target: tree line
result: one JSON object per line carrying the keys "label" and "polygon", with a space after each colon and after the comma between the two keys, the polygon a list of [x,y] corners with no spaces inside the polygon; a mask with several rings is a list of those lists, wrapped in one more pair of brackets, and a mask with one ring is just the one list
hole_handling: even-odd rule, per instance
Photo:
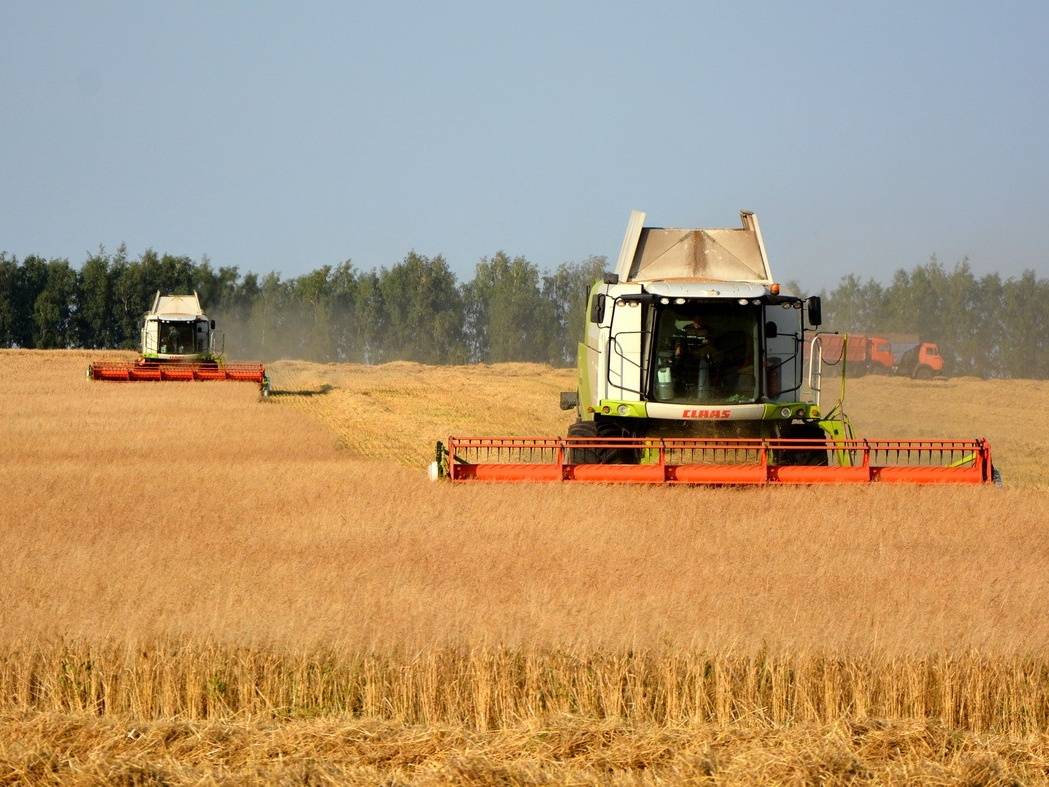
{"label": "tree line", "polygon": [[[101,248],[76,268],[66,260],[28,256],[21,260],[0,252],[0,346],[27,348],[138,349],[141,318],[150,307],[155,294],[198,292],[205,311],[216,320],[224,336],[226,357],[270,361],[281,358],[374,364],[402,360],[433,364],[528,362],[572,366],[583,327],[587,288],[605,271],[607,259],[598,255],[544,272],[529,260],[500,252],[477,263],[472,280],[460,283],[442,256],[428,257],[412,252],[394,266],[359,271],[348,261],[285,280],[278,273],[241,275],[236,267],[213,267],[207,256],[199,261],[149,250],[132,260],[123,245],[112,255]],[[967,260],[948,270],[934,258],[910,271],[898,270],[888,285],[849,274],[832,291],[823,291],[824,329],[855,333],[909,333],[939,344],[949,375],[1049,379],[1049,355],[1041,351],[1040,327],[1049,319],[1049,283],[1028,270],[1020,278],[1003,280],[997,273],[976,278]]]}
{"label": "tree line", "polygon": [[889,285],[870,279],[863,281],[855,275],[845,276],[834,290],[824,294],[824,328],[846,332],[880,334],[912,334],[939,346],[947,374],[954,376],[1049,379],[1049,358],[1040,327],[1049,323],[1049,280],[1039,279],[1030,269],[1017,278],[1004,279],[997,273],[976,277],[967,259],[948,270],[935,257],[909,271],[897,270]]}
{"label": "tree line", "polygon": [[75,269],[67,260],[28,256],[21,260],[0,252],[0,346],[24,348],[138,349],[141,321],[156,294],[198,293],[204,311],[219,324],[227,358],[271,361],[282,357],[321,362],[355,362],[373,364],[402,360],[432,364],[534,362],[572,366],[585,315],[586,290],[605,268],[604,256],[566,263],[546,273],[524,258],[500,252],[477,263],[473,280],[460,284],[442,256],[428,257],[412,252],[392,267],[366,271],[357,270],[350,261],[323,267],[296,278],[283,279],[279,273],[241,275],[236,267],[213,267],[207,256],[197,263],[187,257],[147,251],[133,260],[122,245],[113,255],[100,248]]}

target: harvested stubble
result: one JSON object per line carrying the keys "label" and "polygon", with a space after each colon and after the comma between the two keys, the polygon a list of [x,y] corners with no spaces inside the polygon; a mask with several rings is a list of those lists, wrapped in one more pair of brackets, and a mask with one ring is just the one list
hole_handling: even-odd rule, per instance
{"label": "harvested stubble", "polygon": [[[6,451],[0,457],[0,546],[6,560],[0,590],[0,696],[10,730],[78,725],[103,737],[122,723],[156,736],[165,724],[187,738],[259,736],[251,757],[136,748],[75,747],[73,758],[37,741],[20,754],[0,747],[8,772],[92,776],[71,766],[109,757],[114,778],[200,780],[272,769],[284,778],[429,780],[630,782],[714,778],[893,782],[911,777],[1037,780],[1046,742],[1031,735],[1049,726],[1043,471],[1031,446],[1045,442],[1035,429],[996,422],[979,402],[1022,393],[1034,408],[1049,404],[1049,389],[1035,382],[861,380],[858,399],[886,384],[900,408],[959,415],[937,426],[946,435],[991,437],[1005,489],[819,489],[735,490],[534,486],[456,488],[428,483],[423,472],[433,440],[455,433],[563,434],[555,391],[571,386],[571,373],[532,366],[450,368],[271,365],[277,395],[263,402],[251,385],[231,383],[103,384],[82,379],[90,353],[26,353],[0,351],[0,409]],[[328,756],[306,764],[309,736],[343,735],[346,728],[365,729],[391,751],[416,739],[456,741],[412,761]],[[933,741],[929,753],[909,759],[890,743],[874,745],[880,726],[869,718],[893,719],[886,734]],[[550,735],[590,741],[556,761],[539,752]],[[911,424],[908,431],[865,423],[868,436],[930,436]],[[715,756],[682,743],[689,738],[731,741]],[[301,734],[302,746],[273,740]]]}
{"label": "harvested stubble", "polygon": [[135,722],[109,717],[100,719],[79,715],[0,713],[0,771],[8,782],[40,785],[97,784],[329,784],[474,785],[841,784],[913,785],[926,784],[1014,785],[1044,783],[1049,738],[1035,735],[1021,748],[1006,738],[959,733],[938,724],[918,721],[851,721],[819,726],[776,727],[756,722],[745,727],[705,725],[659,727],[553,716],[485,734],[440,725],[415,727],[390,722],[325,719],[311,721],[229,720],[195,724],[177,720]]}
{"label": "harvested stubble", "polygon": [[515,649],[464,650],[434,647],[418,653],[364,654],[333,650],[292,653],[271,649],[174,642],[135,646],[46,643],[0,649],[0,688],[6,708],[21,711],[74,712],[142,719],[171,718],[210,720],[249,716],[279,718],[322,716],[381,719],[414,725],[435,724],[482,732],[512,727],[551,715],[657,726],[766,724],[776,726],[817,725],[849,718],[908,718],[937,721],[953,728],[1020,736],[1049,729],[1049,665],[1044,658],[971,654],[899,657],[757,652],[753,653],[558,651]]}

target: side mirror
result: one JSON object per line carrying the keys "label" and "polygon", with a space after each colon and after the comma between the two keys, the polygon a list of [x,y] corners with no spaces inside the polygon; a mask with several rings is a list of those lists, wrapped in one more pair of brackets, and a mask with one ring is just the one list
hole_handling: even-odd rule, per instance
{"label": "side mirror", "polygon": [[560,410],[568,410],[577,408],[579,402],[578,395],[578,391],[560,392]]}
{"label": "side mirror", "polygon": [[771,339],[772,338],[776,338],[778,335],[778,328],[777,324],[773,321],[768,321],[765,325],[765,338]]}
{"label": "side mirror", "polygon": [[592,297],[590,311],[590,322],[598,324],[604,322],[605,312],[605,300],[606,296],[602,293],[595,293]]}
{"label": "side mirror", "polygon": [[821,298],[818,296],[813,296],[807,299],[806,303],[808,314],[808,319],[811,326],[816,327],[822,325],[822,313]]}

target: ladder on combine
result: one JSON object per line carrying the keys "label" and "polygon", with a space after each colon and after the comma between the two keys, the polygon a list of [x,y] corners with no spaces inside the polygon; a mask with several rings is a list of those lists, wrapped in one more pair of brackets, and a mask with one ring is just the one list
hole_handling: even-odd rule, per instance
{"label": "ladder on combine", "polygon": [[447,445],[438,442],[436,461],[430,466],[431,477],[454,481],[523,482],[579,482],[729,485],[860,484],[879,483],[906,484],[977,484],[998,482],[987,440],[747,439],[687,438],[594,438],[449,437]]}

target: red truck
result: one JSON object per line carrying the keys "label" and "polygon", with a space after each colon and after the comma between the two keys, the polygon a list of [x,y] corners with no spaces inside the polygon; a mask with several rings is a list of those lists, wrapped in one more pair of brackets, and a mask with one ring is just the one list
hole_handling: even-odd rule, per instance
{"label": "red truck", "polygon": [[943,360],[937,345],[929,342],[922,342],[917,339],[913,341],[891,342],[896,361],[893,371],[895,374],[908,376],[917,379],[930,379],[935,376],[943,376]]}
{"label": "red truck", "polygon": [[943,375],[943,362],[937,344],[929,342],[922,342],[917,335],[897,334],[872,335],[856,333],[842,334],[820,334],[824,364],[835,364],[845,359],[850,376],[860,376],[868,374],[898,374],[922,380]]}
{"label": "red truck", "polygon": [[836,365],[843,361],[847,363],[847,371],[852,376],[861,376],[874,373],[888,374],[892,372],[895,362],[890,342],[886,338],[862,334],[833,334],[820,334],[820,341],[824,363]]}

